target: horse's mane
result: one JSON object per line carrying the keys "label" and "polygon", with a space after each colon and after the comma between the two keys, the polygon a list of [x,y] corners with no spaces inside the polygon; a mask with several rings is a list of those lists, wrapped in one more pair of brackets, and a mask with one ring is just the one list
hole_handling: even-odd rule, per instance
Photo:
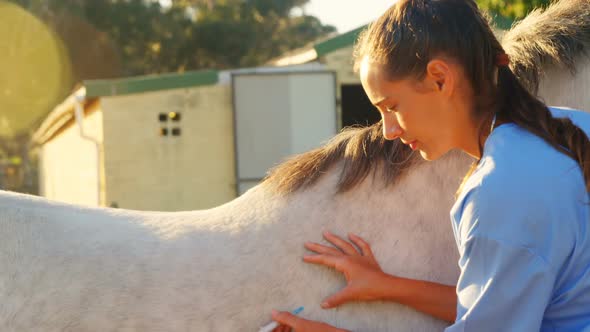
{"label": "horse's mane", "polygon": [[575,63],[575,58],[582,54],[587,55],[587,48],[590,43],[590,0],[562,0],[554,3],[545,10],[539,9],[534,10],[525,18],[513,26],[503,37],[502,44],[506,52],[511,58],[511,69],[527,89],[536,95],[539,87],[539,82],[543,74],[543,69],[550,65],[555,65],[564,67],[575,74],[576,70]]}
{"label": "horse's mane", "polygon": [[[360,183],[370,174],[384,176],[383,182],[385,186],[391,185],[412,165],[419,160],[410,148],[396,140],[388,141],[383,138],[381,122],[369,127],[347,128],[320,148],[293,157],[285,162],[270,170],[263,183],[283,194],[294,192],[312,185],[333,166],[341,162],[342,164],[336,190],[341,193],[350,190]],[[562,0],[543,10],[537,9],[513,27],[503,38],[503,46],[511,58],[511,69],[528,90],[536,94],[543,65],[553,64],[564,65],[571,71],[575,71],[574,58],[585,51],[585,46],[590,39],[590,0]],[[379,173],[379,166],[384,166]]]}
{"label": "horse's mane", "polygon": [[353,188],[361,182],[372,172],[374,177],[377,173],[378,165],[384,165],[381,174],[384,178],[386,186],[393,183],[414,161],[418,160],[413,154],[411,149],[403,144],[399,140],[391,141],[384,139],[382,132],[382,124],[380,122],[368,127],[348,127],[321,147],[303,154],[295,156],[271,170],[263,183],[272,187],[281,193],[288,193],[306,188],[312,185],[333,166],[338,163],[342,165],[337,186],[337,192],[344,192]]}

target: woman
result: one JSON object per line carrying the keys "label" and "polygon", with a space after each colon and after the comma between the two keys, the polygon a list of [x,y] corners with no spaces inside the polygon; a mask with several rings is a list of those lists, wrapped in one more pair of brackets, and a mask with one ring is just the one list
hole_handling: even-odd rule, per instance
{"label": "woman", "polygon": [[[399,278],[382,272],[367,242],[351,233],[348,241],[329,233],[323,235],[334,247],[306,242],[305,247],[317,254],[304,256],[304,261],[332,267],[346,275],[346,288],[322,302],[322,308],[331,308],[350,301],[392,300],[453,323],[446,331],[580,331],[590,327],[590,237],[586,234],[590,219],[590,141],[590,115],[565,111],[551,110],[527,91],[518,81],[508,66],[509,59],[473,0],[400,0],[361,35],[356,54],[362,84],[369,98],[381,114],[385,139],[400,139],[427,160],[437,159],[452,149],[459,149],[477,159],[460,188],[451,215],[453,228],[461,256],[459,263],[461,274],[456,288],[429,282]],[[273,312],[273,319],[282,324],[276,331],[345,331],[322,323],[310,321],[282,312]]]}

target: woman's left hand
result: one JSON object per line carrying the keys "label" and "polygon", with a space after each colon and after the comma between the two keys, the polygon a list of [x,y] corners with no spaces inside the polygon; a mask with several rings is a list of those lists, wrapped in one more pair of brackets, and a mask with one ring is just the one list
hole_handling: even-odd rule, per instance
{"label": "woman's left hand", "polygon": [[329,232],[324,232],[324,238],[335,247],[309,242],[305,244],[306,248],[316,253],[316,255],[304,255],[304,261],[310,263],[319,264],[331,267],[344,274],[347,281],[347,286],[335,294],[324,300],[321,306],[325,309],[332,308],[351,301],[371,301],[384,299],[386,294],[386,290],[390,288],[391,282],[391,277],[383,272],[374,256],[370,245],[360,237],[353,234],[349,234],[349,242]]}
{"label": "woman's left hand", "polygon": [[292,332],[290,331],[299,332],[348,332],[350,331],[339,329],[324,323],[308,320],[302,318],[294,315],[288,312],[279,312],[273,310],[272,315],[273,320],[281,324],[281,325],[273,330],[273,332]]}

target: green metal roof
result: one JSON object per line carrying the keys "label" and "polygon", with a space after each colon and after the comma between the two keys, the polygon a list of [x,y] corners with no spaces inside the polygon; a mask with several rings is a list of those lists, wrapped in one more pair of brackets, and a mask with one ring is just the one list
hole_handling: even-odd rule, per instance
{"label": "green metal roof", "polygon": [[354,45],[361,31],[362,31],[368,26],[366,25],[353,30],[330,39],[319,43],[313,46],[319,58],[327,54],[342,48]]}
{"label": "green metal roof", "polygon": [[[314,46],[318,57],[321,57],[336,50],[354,45],[357,40],[359,35],[368,25],[363,26],[330,39],[319,43]],[[513,20],[497,15],[495,15],[492,19],[495,26],[496,27],[502,30],[509,30],[514,22]]]}
{"label": "green metal roof", "polygon": [[207,85],[215,85],[218,81],[218,72],[213,70],[201,71],[182,73],[174,73],[158,75],[141,76],[128,78],[105,80],[90,80],[82,82],[86,88],[86,97],[90,98],[94,97],[124,95],[146,92],[173,89],[184,88]]}

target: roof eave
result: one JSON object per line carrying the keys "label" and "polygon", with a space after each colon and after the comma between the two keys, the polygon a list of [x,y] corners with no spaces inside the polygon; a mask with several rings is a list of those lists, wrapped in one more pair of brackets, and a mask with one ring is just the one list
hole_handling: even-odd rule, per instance
{"label": "roof eave", "polygon": [[77,100],[83,100],[83,106],[85,109],[87,105],[94,102],[97,98],[84,98],[86,91],[86,87],[81,87],[68,97],[60,104],[55,107],[49,114],[34,133],[32,137],[32,141],[34,145],[43,145],[53,138],[60,130],[74,119],[75,102],[76,104]]}

